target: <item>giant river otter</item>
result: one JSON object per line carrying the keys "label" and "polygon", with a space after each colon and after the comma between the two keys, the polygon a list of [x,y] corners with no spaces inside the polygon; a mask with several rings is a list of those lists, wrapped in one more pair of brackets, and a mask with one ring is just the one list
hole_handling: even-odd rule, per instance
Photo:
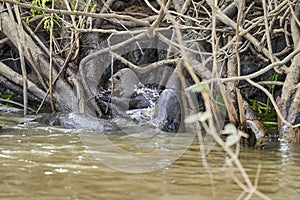
{"label": "giant river otter", "polygon": [[[181,97],[176,94],[175,90],[171,89],[164,90],[163,92],[155,87],[148,87],[142,84],[135,73],[130,69],[126,68],[120,70],[112,76],[110,80],[111,84],[108,88],[108,91],[104,91],[97,95],[95,99],[104,115],[111,117],[120,116],[125,117],[129,115],[133,115],[135,111],[143,114],[140,109],[151,108],[152,113],[150,115],[157,126],[164,131],[171,132],[177,132],[179,129],[182,121],[181,110]],[[143,119],[149,119],[149,112],[147,116],[142,116]]]}
{"label": "giant river otter", "polygon": [[[149,123],[160,128],[162,131],[173,132],[183,131],[181,123],[183,121],[181,104],[181,92],[178,92],[174,89],[166,89],[162,91],[153,86],[154,84],[150,87],[142,84],[136,74],[130,69],[126,68],[120,70],[111,77],[110,82],[111,83],[107,90],[103,91],[96,96],[95,99],[99,106],[102,113],[102,117],[106,116],[107,118],[118,117],[123,117],[131,119],[140,123]],[[114,123],[108,120],[89,116],[83,113],[52,113],[36,119],[39,122],[51,125],[58,125],[68,128],[104,131],[112,131],[119,130],[119,127]],[[143,118],[145,120],[138,121]]]}

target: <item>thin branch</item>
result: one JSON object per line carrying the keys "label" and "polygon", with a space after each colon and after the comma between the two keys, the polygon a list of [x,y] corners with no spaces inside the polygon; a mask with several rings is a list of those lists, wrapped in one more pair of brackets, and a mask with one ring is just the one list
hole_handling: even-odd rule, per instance
{"label": "thin branch", "polygon": [[3,2],[19,5],[21,7],[25,8],[32,9],[43,12],[47,13],[58,14],[74,16],[85,16],[95,18],[115,18],[115,19],[131,21],[141,26],[150,27],[150,23],[146,21],[143,21],[127,15],[109,14],[103,14],[87,12],[77,11],[58,10],[56,9],[43,8],[38,6],[34,6],[29,4],[23,3],[17,1],[9,0],[0,0]]}
{"label": "thin branch", "polygon": [[241,63],[239,50],[240,44],[240,30],[239,28],[242,23],[241,19],[244,8],[245,0],[240,0],[240,2],[237,2],[238,12],[237,16],[236,29],[236,41],[235,50],[237,62],[237,76],[240,76],[241,72]]}
{"label": "thin branch", "polygon": [[262,0],[263,4],[264,16],[264,20],[265,28],[266,34],[265,32],[267,39],[267,44],[270,57],[271,62],[274,63],[275,61],[274,57],[275,57],[273,53],[271,41],[270,30],[269,31],[268,15],[267,11],[266,0]]}
{"label": "thin branch", "polygon": [[149,64],[145,66],[138,66],[129,61],[116,53],[114,53],[112,52],[113,57],[120,61],[124,64],[126,65],[134,71],[141,74],[149,73],[151,71],[159,67],[161,67],[167,65],[175,64],[180,60],[178,59],[172,59],[164,60]]}
{"label": "thin branch", "polygon": [[[50,65],[49,72],[49,83],[50,99],[50,103],[52,112],[56,111],[55,110],[54,104],[53,101],[53,83],[52,85],[53,79],[53,47],[53,32],[54,24],[53,20],[54,20],[53,16],[54,16],[52,12],[50,15],[50,45],[49,43],[50,48],[49,50],[50,56],[49,67]],[[55,0],[52,0],[52,9],[54,8],[54,4]]]}
{"label": "thin branch", "polygon": [[[25,46],[25,36],[20,15],[19,8],[17,5],[14,5],[14,9],[16,16],[18,24],[18,36],[19,34],[18,41],[18,48],[20,59],[22,73],[23,79],[23,97],[24,111],[24,115],[27,115],[28,105],[28,84],[26,68],[25,62],[24,51],[26,49]],[[7,4],[7,7],[10,11],[10,7],[9,4]],[[13,19],[13,17],[11,14],[11,18]],[[9,12],[10,14],[12,13],[10,12]]]}
{"label": "thin branch", "polygon": [[[12,100],[0,98],[0,102],[8,103],[14,105],[18,106],[24,109],[24,105],[20,103],[16,102]],[[33,111],[31,112],[35,112],[35,110],[29,107],[28,106],[28,110]]]}

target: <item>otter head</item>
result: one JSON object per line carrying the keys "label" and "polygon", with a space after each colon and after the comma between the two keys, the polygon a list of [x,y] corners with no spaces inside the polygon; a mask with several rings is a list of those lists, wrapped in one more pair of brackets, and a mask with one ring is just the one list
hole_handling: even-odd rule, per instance
{"label": "otter head", "polygon": [[113,92],[114,94],[119,96],[121,97],[125,97],[130,98],[134,90],[136,84],[137,85],[139,82],[139,80],[135,73],[131,69],[127,68],[125,68],[120,70],[112,76],[109,80],[110,83],[109,84],[108,90],[114,91]]}

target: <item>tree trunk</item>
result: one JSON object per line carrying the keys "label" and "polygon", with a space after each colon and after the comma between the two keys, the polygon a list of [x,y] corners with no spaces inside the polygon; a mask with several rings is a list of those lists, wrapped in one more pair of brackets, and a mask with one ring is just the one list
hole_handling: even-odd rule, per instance
{"label": "tree trunk", "polygon": [[[300,124],[300,55],[299,53],[293,58],[291,66],[288,69],[286,78],[284,84],[280,104],[281,111],[285,119],[293,125]],[[285,124],[281,122],[280,125],[280,137],[284,140],[294,143],[300,143],[300,130],[299,132],[300,127],[290,127]],[[298,4],[295,7],[295,12],[296,16],[292,16],[291,23],[291,27],[292,37],[294,44],[294,49],[300,48],[300,28],[295,17],[300,19],[300,5],[298,0]]]}

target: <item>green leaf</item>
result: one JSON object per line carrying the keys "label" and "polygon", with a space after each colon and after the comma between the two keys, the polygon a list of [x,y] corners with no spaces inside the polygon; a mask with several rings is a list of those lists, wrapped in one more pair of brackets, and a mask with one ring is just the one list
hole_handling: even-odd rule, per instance
{"label": "green leaf", "polygon": [[278,123],[276,122],[266,121],[261,123],[263,123],[263,125],[274,126],[276,126],[274,127],[278,126]]}
{"label": "green leaf", "polygon": [[76,0],[73,0],[71,3],[71,10],[74,11],[75,9],[76,4]]}
{"label": "green leaf", "polygon": [[26,24],[29,25],[29,21],[30,19],[31,18],[27,17],[25,19]]}
{"label": "green leaf", "polygon": [[9,100],[16,95],[13,94],[0,94],[0,98]]}
{"label": "green leaf", "polygon": [[201,82],[203,83],[192,85],[194,86],[191,86],[192,91],[196,92],[200,92],[209,91],[209,87],[207,83]]}
{"label": "green leaf", "polygon": [[44,29],[47,30],[49,24],[49,20],[47,19],[45,19],[44,24]]}

